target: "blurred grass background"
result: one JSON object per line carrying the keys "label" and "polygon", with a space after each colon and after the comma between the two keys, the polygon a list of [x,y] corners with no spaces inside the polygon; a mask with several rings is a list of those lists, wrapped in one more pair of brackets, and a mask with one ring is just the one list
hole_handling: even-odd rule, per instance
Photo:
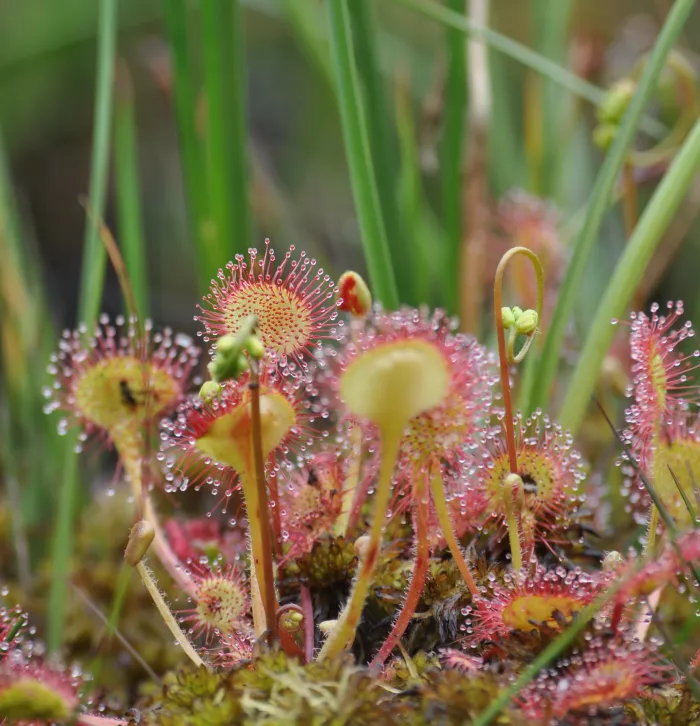
{"label": "blurred grass background", "polygon": [[[558,83],[516,59],[503,43],[481,51],[466,34],[415,11],[421,4],[464,13],[464,0],[350,0],[350,6],[339,0],[99,0],[26,0],[3,4],[0,11],[0,307],[2,326],[2,381],[0,411],[0,465],[17,576],[29,579],[33,561],[50,548],[49,530],[57,504],[61,505],[54,544],[53,645],[60,635],[72,523],[82,497],[73,454],[54,434],[55,422],[42,415],[41,388],[57,330],[94,318],[99,308],[113,314],[122,310],[118,280],[109,268],[101,298],[104,256],[95,220],[88,224],[81,197],[112,229],[129,268],[139,310],[181,331],[194,333],[194,304],[220,265],[269,236],[279,252],[294,243],[336,276],[349,267],[369,274],[379,298],[404,302],[440,304],[462,315],[468,328],[488,341],[488,280],[498,260],[489,256],[491,220],[499,199],[515,187],[552,200],[560,212],[562,244],[571,244],[583,227],[587,203],[605,155],[591,142],[596,110],[569,77]],[[658,0],[493,0],[468,4],[489,9],[488,26],[600,88],[624,76],[653,45],[672,3]],[[641,299],[683,299],[700,325],[700,295],[696,284],[700,234],[696,220],[700,191],[694,183],[641,282]],[[573,304],[574,340],[585,335],[626,241],[621,208],[616,204],[597,233]],[[697,67],[700,9],[692,9],[677,41],[689,63]],[[480,242],[466,277],[457,275],[464,234]],[[639,189],[641,207],[656,188],[655,180]],[[563,351],[573,359],[578,345]]]}
{"label": "blurred grass background", "polygon": [[[230,247],[239,251],[269,235],[279,248],[293,242],[317,256],[335,271],[363,266],[330,72],[322,2],[246,0],[242,8],[247,86],[248,147],[255,172],[252,202],[258,211],[250,240]],[[58,327],[75,321],[85,216],[77,198],[88,191],[95,77],[97,3],[67,0],[59,8],[45,0],[5,4],[0,32],[0,127],[25,228],[24,239],[33,238]],[[150,0],[121,0],[118,11],[120,70],[134,105],[144,235],[147,242],[150,300],[154,319],[191,328],[192,304],[197,292],[191,227],[187,223],[172,87],[173,67],[164,34],[163,2]],[[538,77],[499,53],[492,53],[492,74],[504,81],[494,93],[489,166],[492,193],[496,198],[515,186],[556,199],[566,217],[580,209],[590,190],[601,154],[589,145],[591,106],[583,102],[583,123],[571,135],[566,146],[557,145],[555,157],[528,164],[524,94]],[[640,0],[556,2],[560,32],[555,38],[543,36],[552,3],[492,0],[490,25],[564,63],[574,42],[593,44],[594,80],[602,84],[625,73],[650,41],[668,3]],[[428,136],[421,114],[447,61],[443,27],[388,0],[373,3],[382,36],[377,44],[385,72],[382,96],[393,114],[392,78],[399,70],[411,85],[413,121]],[[205,74],[198,5],[191,2],[188,16],[190,49],[196,76],[195,101],[203,106]],[[322,57],[318,59],[288,14],[292,4],[317,17]],[[692,295],[692,278],[680,254],[672,269],[673,296]],[[611,265],[621,245],[615,228],[596,250],[596,265]],[[116,185],[111,183],[105,220],[112,229],[117,225]],[[104,307],[113,312],[119,306],[116,280],[109,274]],[[436,196],[439,180],[437,170],[422,179],[428,198]],[[560,87],[546,85],[556,107],[572,100]],[[591,281],[590,297],[595,300],[604,279],[597,275]],[[689,39],[700,22],[697,10],[686,32]],[[543,119],[543,137],[550,135],[551,120]],[[204,110],[200,111],[198,133],[204,133]],[[429,138],[419,153],[430,155]],[[399,154],[392,138],[394,160]]]}

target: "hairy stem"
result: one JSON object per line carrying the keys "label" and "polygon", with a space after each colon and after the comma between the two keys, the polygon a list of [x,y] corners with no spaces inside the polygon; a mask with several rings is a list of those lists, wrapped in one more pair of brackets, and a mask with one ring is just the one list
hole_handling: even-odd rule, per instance
{"label": "hairy stem", "polygon": [[514,485],[519,481],[520,492],[522,492],[523,481],[516,473],[505,477],[502,484],[503,494],[503,500],[508,528],[513,568],[519,571],[522,567],[522,557],[520,537],[520,532],[514,506]]}
{"label": "hairy stem", "polygon": [[503,255],[497,269],[494,284],[494,313],[497,332],[501,381],[505,414],[506,439],[511,473],[517,473],[517,460],[509,370],[509,364],[521,361],[527,351],[535,333],[528,336],[528,340],[520,353],[515,354],[513,350],[514,340],[507,348],[502,316],[502,296],[503,280],[506,268],[511,259],[518,255],[524,255],[531,261],[536,275],[537,283],[537,315],[541,320],[544,294],[544,283],[542,267],[537,255],[526,247],[515,247]]}
{"label": "hairy stem", "polygon": [[143,582],[159,612],[163,620],[175,638],[178,643],[182,646],[183,650],[196,666],[201,667],[206,665],[194,648],[184,632],[183,632],[164,599],[156,583],[152,573],[142,561],[135,566]]}
{"label": "hairy stem", "polygon": [[360,475],[362,450],[362,431],[360,425],[354,425],[349,434],[350,453],[348,466],[346,475],[343,481],[342,489],[341,512],[335,524],[334,529],[336,536],[345,536],[347,533],[354,501],[357,490]]}
{"label": "hairy stem", "polygon": [[361,560],[358,573],[349,599],[339,617],[335,627],[328,637],[317,658],[322,661],[338,654],[352,643],[379,559],[382,537],[391,494],[391,483],[395,462],[398,455],[402,430],[400,425],[393,430],[382,430],[382,448],[378,483],[375,495],[374,511],[366,555]]}
{"label": "hairy stem", "polygon": [[433,499],[441,529],[454,560],[473,597],[478,596],[478,589],[453,530],[446,501],[439,465],[434,467],[430,482]]}
{"label": "hairy stem", "polygon": [[304,647],[305,659],[307,663],[312,662],[315,642],[313,604],[310,589],[306,586],[302,584],[301,589],[301,605],[304,615]]}
{"label": "hairy stem", "polygon": [[416,549],[415,563],[410,585],[400,613],[389,635],[372,661],[371,667],[379,667],[384,663],[398,643],[409,625],[418,605],[424,589],[428,571],[429,561],[428,516],[429,507],[428,500],[425,495],[425,482],[423,476],[419,476],[416,484],[415,497],[415,527]]}

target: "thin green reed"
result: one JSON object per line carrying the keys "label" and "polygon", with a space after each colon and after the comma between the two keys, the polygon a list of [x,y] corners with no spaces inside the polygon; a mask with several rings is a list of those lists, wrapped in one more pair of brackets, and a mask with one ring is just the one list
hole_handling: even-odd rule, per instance
{"label": "thin green reed", "polygon": [[201,0],[202,44],[206,101],[206,131],[205,146],[207,187],[211,228],[198,240],[205,246],[200,252],[207,270],[207,279],[211,279],[219,268],[232,258],[236,251],[246,250],[250,243],[249,220],[247,141],[246,134],[246,87],[245,64],[241,11],[238,0]]}
{"label": "thin green reed", "polygon": [[214,273],[210,265],[207,240],[207,191],[202,142],[196,129],[196,114],[199,99],[191,61],[188,37],[188,29],[191,25],[189,14],[189,3],[184,0],[164,0],[163,6],[166,35],[170,46],[173,78],[173,93],[182,160],[183,178],[187,202],[191,232],[196,255],[200,291],[206,290]]}
{"label": "thin green reed", "polygon": [[118,242],[121,249],[133,291],[139,317],[146,317],[149,313],[149,298],[146,243],[143,230],[136,127],[133,91],[128,69],[124,62],[118,66],[116,88],[114,127],[114,135]]}
{"label": "thin green reed", "polygon": [[351,22],[358,76],[363,93],[366,125],[374,168],[378,195],[389,248],[396,276],[396,282],[401,302],[406,303],[413,302],[413,277],[410,262],[411,253],[404,244],[402,227],[399,216],[397,201],[397,180],[398,158],[397,141],[391,125],[392,117],[388,100],[387,86],[380,70],[378,34],[372,0],[352,0],[348,5]]}
{"label": "thin green reed", "polygon": [[617,265],[597,310],[567,391],[560,415],[561,424],[575,434],[581,424],[595,386],[604,357],[610,346],[616,330],[610,320],[624,315],[645,269],[685,196],[688,189],[700,167],[700,122],[698,120],[644,211]]}
{"label": "thin green reed", "polygon": [[[431,0],[394,0],[394,2],[409,8],[447,26],[481,39],[493,49],[515,60],[576,95],[594,104],[598,104],[603,96],[603,91],[593,84],[580,77],[528,47],[494,30],[474,24],[470,19],[451,10]],[[638,128],[653,137],[662,138],[666,132],[665,126],[651,117],[643,117]]]}
{"label": "thin green reed", "polygon": [[99,15],[97,67],[97,79],[94,112],[94,123],[89,188],[89,205],[94,214],[87,214],[84,242],[78,314],[79,321],[91,328],[97,319],[101,307],[106,261],[106,252],[99,236],[99,219],[102,218],[106,199],[109,169],[110,140],[117,20],[117,0],[99,0]]}
{"label": "thin green reed", "polygon": [[[467,126],[467,46],[465,34],[457,29],[449,27],[446,31],[447,69],[445,83],[443,129],[439,151],[440,161],[440,178],[442,202],[442,214],[445,231],[447,250],[444,260],[443,281],[446,307],[452,315],[459,313],[459,276],[461,249],[463,240],[463,200],[462,177]],[[461,15],[464,7],[464,0],[447,0],[447,7]]]}
{"label": "thin green reed", "polygon": [[[558,160],[562,158],[560,125],[563,118],[562,111],[566,111],[566,98],[552,80],[542,78],[539,87],[539,145],[540,151],[537,168],[533,170],[536,181],[535,189],[540,196],[555,198],[558,186]],[[548,0],[535,0],[532,6],[533,27],[535,43],[535,47],[544,57],[561,64],[565,62],[568,45],[568,30],[573,4],[572,0],[559,0],[553,3]]]}
{"label": "thin green reed", "polygon": [[[669,13],[639,80],[637,90],[625,114],[620,128],[600,170],[590,197],[585,223],[575,243],[573,255],[560,291],[559,299],[546,335],[529,409],[545,406],[557,371],[566,326],[571,316],[575,301],[580,294],[585,268],[599,233],[627,155],[639,127],[643,112],[653,95],[668,54],[683,28],[694,5],[694,0],[677,0]],[[597,375],[597,371],[589,371],[587,375]]]}
{"label": "thin green reed", "polygon": [[390,309],[398,307],[399,300],[378,192],[362,97],[353,49],[349,10],[347,0],[328,0],[328,6],[333,66],[336,83],[342,129],[354,200],[357,212],[362,242],[374,296]]}
{"label": "thin green reed", "polygon": [[[115,54],[117,30],[117,0],[100,0],[98,14],[97,78],[94,117],[94,127],[89,188],[89,202],[92,213],[87,215],[78,312],[79,320],[92,329],[100,310],[105,271],[106,255],[99,234],[98,224],[103,215],[108,181]],[[73,532],[79,489],[76,452],[77,437],[73,434],[66,436],[62,477],[52,549],[52,567],[48,609],[47,642],[50,651],[57,651],[62,640],[70,562],[73,546]]]}

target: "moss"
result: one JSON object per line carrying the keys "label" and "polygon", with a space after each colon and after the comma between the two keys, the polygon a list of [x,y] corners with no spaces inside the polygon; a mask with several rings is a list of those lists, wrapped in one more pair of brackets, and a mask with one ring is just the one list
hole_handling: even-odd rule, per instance
{"label": "moss", "polygon": [[692,694],[685,684],[677,685],[655,690],[650,698],[645,698],[627,705],[625,709],[627,715],[631,722],[642,725],[667,726],[700,726],[700,704],[694,699]]}
{"label": "moss", "polygon": [[339,583],[344,583],[350,581],[354,575],[357,564],[357,556],[355,552],[353,543],[342,537],[332,537],[328,536],[318,540],[314,544],[311,551],[296,560],[296,565],[301,579],[312,589],[328,589]]}
{"label": "moss", "polygon": [[303,665],[275,650],[265,654],[248,666],[228,674],[215,674],[202,669],[184,671],[168,678],[164,687],[162,704],[144,715],[143,726],[222,726],[226,724],[266,724],[270,726],[317,725],[343,726],[353,724],[401,724],[400,716],[407,709],[363,669],[353,666],[351,658],[345,657],[328,662]]}
{"label": "moss", "polygon": [[195,670],[186,670],[167,677],[163,691],[163,699],[161,705],[145,714],[143,720],[144,726],[226,726],[240,722],[242,711],[239,695],[235,688],[235,674],[223,674],[213,673],[203,668]]}
{"label": "moss", "polygon": [[[439,724],[443,726],[462,726],[482,712],[497,696],[502,688],[494,674],[480,673],[465,675],[452,670],[429,672],[427,680],[420,688],[420,711],[425,724]],[[495,719],[491,724],[512,724],[517,725],[527,723],[516,712],[507,710]]]}

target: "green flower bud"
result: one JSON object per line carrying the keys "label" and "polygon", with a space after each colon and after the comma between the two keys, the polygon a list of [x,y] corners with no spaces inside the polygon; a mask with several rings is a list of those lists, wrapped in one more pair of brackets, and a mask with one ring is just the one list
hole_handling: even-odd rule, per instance
{"label": "green flower bud", "polygon": [[537,312],[531,309],[522,312],[522,314],[516,318],[515,327],[516,332],[522,335],[532,335],[537,329],[539,320]]}
{"label": "green flower bud", "polygon": [[253,359],[260,360],[264,357],[265,349],[260,338],[256,335],[251,335],[246,341],[245,346],[246,350]]}
{"label": "green flower bud", "polygon": [[597,109],[597,117],[601,124],[606,124],[619,125],[630,102],[636,91],[637,86],[635,82],[628,78],[620,80],[608,89],[604,95]]}
{"label": "green flower bud", "polygon": [[208,403],[219,397],[223,387],[218,383],[212,380],[203,383],[199,392],[199,398]]}
{"label": "green flower bud", "polygon": [[515,323],[515,317],[511,308],[507,307],[502,307],[501,310],[502,322],[504,329],[508,329],[512,327]]}
{"label": "green flower bud", "polygon": [[607,150],[612,144],[616,136],[618,127],[614,124],[601,124],[596,127],[593,132],[593,141],[597,147],[603,150]]}

